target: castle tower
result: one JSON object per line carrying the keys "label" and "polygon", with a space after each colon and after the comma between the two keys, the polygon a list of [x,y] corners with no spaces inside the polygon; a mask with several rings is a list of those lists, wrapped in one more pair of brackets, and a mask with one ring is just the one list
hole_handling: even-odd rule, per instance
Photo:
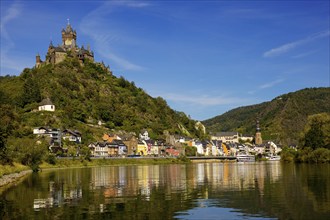
{"label": "castle tower", "polygon": [[62,45],[67,48],[74,48],[76,45],[76,31],[72,29],[72,28],[69,22],[69,18],[68,21],[68,23],[65,29],[62,29]]}
{"label": "castle tower", "polygon": [[257,120],[256,125],[256,129],[255,140],[255,144],[258,145],[262,144],[261,130],[259,124],[259,120]]}
{"label": "castle tower", "polygon": [[42,63],[39,53],[36,55],[36,67],[38,68],[41,64]]}

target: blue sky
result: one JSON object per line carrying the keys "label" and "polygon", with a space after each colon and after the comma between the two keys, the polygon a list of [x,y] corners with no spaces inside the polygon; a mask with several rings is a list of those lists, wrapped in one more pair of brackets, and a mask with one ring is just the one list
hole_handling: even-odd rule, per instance
{"label": "blue sky", "polygon": [[95,55],[95,60],[107,64],[116,76],[123,76],[145,90],[152,97],[162,96],[173,109],[184,112],[192,118],[198,120],[208,119],[240,106],[255,104],[271,100],[279,95],[309,87],[330,87],[329,63],[330,9],[329,0],[293,1],[197,1],[38,1],[13,1],[1,0],[1,75],[19,75],[25,67],[33,67],[35,63],[35,56],[38,52],[44,60],[50,40],[56,45],[61,43],[61,30],[66,26],[68,17],[72,26],[77,32],[77,42],[79,46],[89,44]]}

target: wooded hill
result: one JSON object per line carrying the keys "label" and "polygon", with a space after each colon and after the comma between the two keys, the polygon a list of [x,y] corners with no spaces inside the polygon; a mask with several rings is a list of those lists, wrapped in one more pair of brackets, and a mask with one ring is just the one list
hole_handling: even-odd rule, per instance
{"label": "wooded hill", "polygon": [[[122,77],[116,77],[102,63],[86,62],[84,66],[80,65],[77,59],[69,58],[57,65],[46,65],[39,68],[26,69],[18,76],[10,76],[0,77],[0,100],[1,112],[0,117],[2,134],[19,137],[32,135],[32,127],[45,126],[62,129],[66,128],[79,130],[83,135],[83,142],[100,140],[103,132],[110,131],[110,129],[121,130],[138,134],[143,129],[147,129],[152,138],[159,138],[165,129],[171,134],[183,134],[194,137],[201,135],[200,131],[194,128],[196,121],[190,119],[185,113],[172,110],[162,97],[153,98],[142,89],[135,86],[134,82],[130,82]],[[45,98],[50,98],[56,108],[55,112],[37,111],[39,103]],[[97,127],[99,120],[103,123],[101,127]]]}
{"label": "wooded hill", "polygon": [[236,108],[216,117],[206,120],[202,122],[209,132],[232,131],[236,131],[240,133],[253,135],[255,134],[256,122],[257,118],[259,118],[263,140],[272,140],[284,144],[298,144],[300,138],[307,120],[308,116],[320,113],[330,113],[330,88],[309,88],[279,96],[271,101],[249,106]]}

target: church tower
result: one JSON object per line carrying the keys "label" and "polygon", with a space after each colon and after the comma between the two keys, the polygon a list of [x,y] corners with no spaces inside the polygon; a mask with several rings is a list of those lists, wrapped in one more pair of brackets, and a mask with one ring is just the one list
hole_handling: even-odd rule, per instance
{"label": "church tower", "polygon": [[255,144],[258,145],[262,144],[261,130],[259,124],[259,120],[257,120],[256,123],[256,129],[255,140]]}
{"label": "church tower", "polygon": [[67,25],[65,29],[62,29],[62,45],[66,48],[71,48],[71,49],[76,47],[76,31],[72,29],[72,28],[69,22],[69,18],[68,21]]}

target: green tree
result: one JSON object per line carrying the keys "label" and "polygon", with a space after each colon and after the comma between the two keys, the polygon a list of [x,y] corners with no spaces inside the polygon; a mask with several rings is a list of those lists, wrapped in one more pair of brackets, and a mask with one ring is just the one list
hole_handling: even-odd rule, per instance
{"label": "green tree", "polygon": [[41,101],[41,97],[40,92],[39,85],[36,79],[34,79],[31,75],[29,78],[28,76],[24,83],[23,87],[22,102],[22,106],[24,106],[27,104],[34,102],[39,102]]}
{"label": "green tree", "polygon": [[46,156],[48,151],[46,142],[36,142],[36,140],[31,138],[25,138],[27,137],[23,138],[12,138],[8,139],[8,148],[11,159],[12,158],[18,162],[22,163],[24,165],[30,166],[33,171],[36,172],[39,170],[39,166],[44,158],[45,154]]}
{"label": "green tree", "polygon": [[196,147],[186,146],[185,147],[185,155],[188,156],[196,156],[197,150],[197,148]]}
{"label": "green tree", "polygon": [[11,158],[8,156],[6,144],[4,137],[1,134],[0,137],[0,164],[11,164],[12,162]]}
{"label": "green tree", "polygon": [[17,130],[19,126],[18,125],[18,116],[17,114],[11,105],[0,105],[0,163],[3,164],[10,164],[12,161],[8,153],[7,145],[7,141],[6,141],[9,136],[12,135],[13,131]]}
{"label": "green tree", "polygon": [[89,148],[87,147],[89,146],[82,146],[80,149],[80,156],[83,160],[87,160],[90,161],[91,159],[91,152]]}
{"label": "green tree", "polygon": [[313,115],[308,118],[308,122],[306,126],[304,135],[303,140],[303,146],[306,147],[310,147],[314,150],[318,148],[326,148],[330,149],[330,114],[323,113],[321,114]]}

